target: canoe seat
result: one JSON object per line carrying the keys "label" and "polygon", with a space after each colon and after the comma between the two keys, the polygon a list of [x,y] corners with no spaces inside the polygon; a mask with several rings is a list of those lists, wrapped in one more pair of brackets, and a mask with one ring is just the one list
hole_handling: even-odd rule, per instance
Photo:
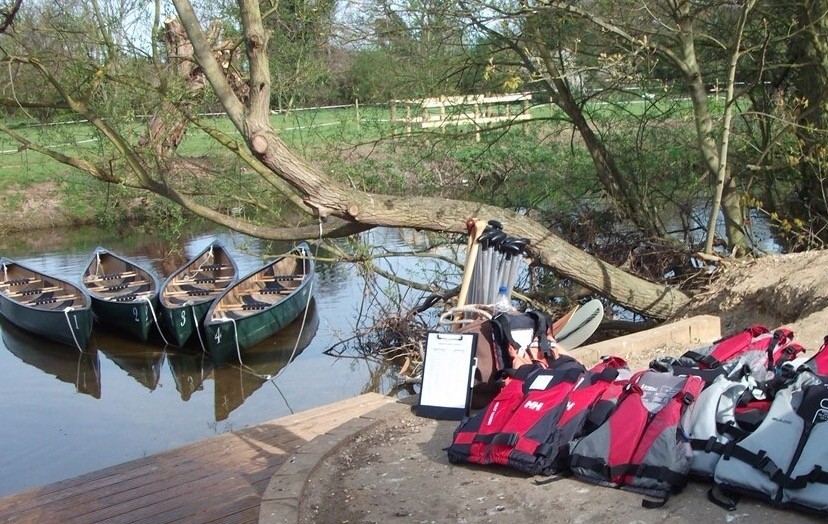
{"label": "canoe seat", "polygon": [[19,291],[16,295],[21,296],[33,295],[42,293],[43,292],[43,288],[34,288],[32,289],[27,289]]}
{"label": "canoe seat", "polygon": [[64,299],[60,300],[57,298],[53,298],[39,303],[31,302],[30,305],[34,305],[38,307],[43,308],[44,305],[49,307],[44,309],[56,310],[61,310],[74,305],[75,301],[74,299]]}
{"label": "canoe seat", "polygon": [[241,296],[243,303],[243,309],[264,309],[272,305],[270,303],[257,300],[252,297],[248,295]]}
{"label": "canoe seat", "polygon": [[113,297],[112,300],[119,302],[125,302],[134,301],[137,297],[138,296],[134,293],[130,293],[130,294]]}
{"label": "canoe seat", "polygon": [[45,297],[41,297],[27,303],[29,305],[39,306],[47,304],[55,303],[59,300],[55,297],[51,296],[47,296]]}
{"label": "canoe seat", "polygon": [[294,281],[300,280],[303,278],[294,274],[284,275],[266,275],[259,280],[266,282],[271,282]]}
{"label": "canoe seat", "polygon": [[218,271],[227,268],[231,267],[230,266],[219,264],[212,264],[208,265],[204,265],[198,268],[202,271]]}
{"label": "canoe seat", "polygon": [[37,281],[40,279],[34,279],[26,277],[22,278],[11,279],[3,282],[1,283],[4,285],[13,285],[28,284],[28,283]]}
{"label": "canoe seat", "polygon": [[123,283],[121,284],[114,285],[108,286],[106,286],[105,290],[108,291],[117,291],[122,290],[127,288],[132,284],[128,283]]}
{"label": "canoe seat", "polygon": [[268,295],[279,294],[288,295],[292,291],[288,289],[283,287],[281,288],[268,288],[262,289],[258,292],[263,295]]}
{"label": "canoe seat", "polygon": [[193,280],[194,283],[215,283],[217,279],[216,278],[216,277],[198,276],[200,277],[195,277]]}
{"label": "canoe seat", "polygon": [[266,305],[250,304],[246,304],[242,305],[242,310],[248,311],[253,310],[263,310],[270,306],[270,304],[261,303]]}
{"label": "canoe seat", "polygon": [[214,292],[211,290],[197,289],[187,290],[187,295],[192,296],[204,296],[209,295]]}
{"label": "canoe seat", "polygon": [[119,279],[124,277],[124,273],[115,273],[111,274],[104,274],[97,278],[100,280],[110,280]]}

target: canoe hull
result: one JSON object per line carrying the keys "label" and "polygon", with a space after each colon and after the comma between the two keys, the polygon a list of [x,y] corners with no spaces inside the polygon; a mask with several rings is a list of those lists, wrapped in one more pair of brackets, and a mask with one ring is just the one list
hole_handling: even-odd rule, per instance
{"label": "canoe hull", "polygon": [[[273,335],[295,320],[308,304],[311,287],[310,282],[306,281],[306,285],[274,307],[252,316],[237,320],[217,321],[205,324],[205,342],[212,360],[217,364],[222,364],[238,356],[237,351],[246,349]],[[238,350],[235,344],[238,340]]]}
{"label": "canoe hull", "polygon": [[95,318],[101,326],[110,331],[121,333],[126,336],[138,339],[144,343],[148,340],[155,324],[150,306],[158,312],[158,302],[156,297],[151,298],[149,302],[142,300],[127,303],[121,302],[113,302],[92,296],[92,307]]}
{"label": "canoe hull", "polygon": [[175,307],[171,308],[161,306],[161,323],[165,333],[170,343],[178,347],[182,347],[190,341],[196,331],[196,327],[201,325],[209,308],[212,303],[202,303]]}
{"label": "canoe hull", "polygon": [[91,297],[95,320],[104,328],[141,341],[146,342],[154,328],[159,310],[158,292],[159,288],[158,280],[153,273],[133,262],[99,247],[95,251],[82,277],[85,288]]}
{"label": "canoe hull", "polygon": [[243,351],[273,335],[295,320],[310,303],[314,277],[314,263],[306,243],[302,243],[289,253],[252,272],[227,288],[215,301],[208,312],[204,321],[204,340],[208,353],[215,364],[222,364],[236,358],[240,358]]}
{"label": "canoe hull", "polygon": [[75,347],[82,350],[87,347],[91,338],[93,320],[90,297],[79,287],[65,280],[41,273],[5,258],[0,261],[2,265],[2,277],[0,283],[0,312],[6,319],[25,330],[52,340]]}
{"label": "canoe hull", "polygon": [[0,295],[0,312],[8,320],[22,329],[60,343],[72,346],[78,346],[83,349],[87,347],[91,338],[93,320],[92,311],[88,308],[69,311],[45,311],[29,308]]}
{"label": "canoe hull", "polygon": [[197,331],[203,323],[210,306],[223,291],[237,280],[238,270],[236,263],[227,251],[217,242],[213,242],[198,254],[173,272],[164,283],[159,294],[159,301],[161,309],[160,323],[168,342],[178,347],[182,347],[195,336],[202,338]]}

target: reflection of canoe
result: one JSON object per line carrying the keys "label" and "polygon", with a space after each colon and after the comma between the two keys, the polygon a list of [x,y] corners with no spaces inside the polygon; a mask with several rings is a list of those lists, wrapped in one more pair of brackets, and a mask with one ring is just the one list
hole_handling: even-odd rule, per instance
{"label": "reflection of canoe", "polygon": [[319,317],[315,301],[311,300],[306,314],[300,314],[298,318],[273,336],[247,349],[242,356],[243,366],[225,366],[213,369],[213,374],[215,385],[215,418],[216,422],[224,420],[267,381],[268,377],[273,377],[301,353],[313,340],[319,325]]}
{"label": "reflection of canoe", "polygon": [[110,252],[98,246],[83,274],[83,282],[92,299],[92,305],[96,318],[104,328],[125,333],[142,341],[146,341],[154,324],[155,313],[158,309],[158,295],[159,283],[153,273],[133,262]]}
{"label": "reflection of canoe", "polygon": [[159,382],[165,353],[159,348],[136,341],[119,337],[115,334],[96,331],[95,340],[99,351],[138,382],[151,391],[155,390]]}
{"label": "reflection of canoe", "polygon": [[200,351],[197,353],[182,351],[167,351],[166,355],[169,366],[178,391],[183,401],[187,402],[195,391],[203,390],[203,382],[212,375],[213,370],[213,366],[212,362],[207,355]]}
{"label": "reflection of canoe", "polygon": [[3,318],[0,322],[2,326],[2,337],[5,347],[22,361],[63,382],[75,385],[76,392],[89,395],[95,398],[101,398],[100,364],[98,353],[95,349],[86,351],[69,350],[63,345],[37,337],[7,321]]}
{"label": "reflection of canoe", "polygon": [[211,304],[225,288],[236,281],[238,270],[235,262],[226,250],[217,242],[213,242],[200,253],[173,272],[162,286],[159,298],[162,310],[161,315],[162,326],[170,342],[180,347],[186,343],[197,327],[201,325]]}
{"label": "reflection of canoe", "polygon": [[11,322],[24,329],[50,339],[82,349],[87,347],[92,332],[92,315],[90,298],[82,289],[67,281],[28,268],[4,257],[0,262],[2,269],[0,284],[0,313]]}
{"label": "reflection of canoe", "polygon": [[216,364],[225,363],[238,352],[252,346],[277,332],[295,319],[305,308],[309,300],[314,276],[314,262],[310,257],[307,243],[302,243],[287,254],[270,262],[239,280],[218,297],[209,310],[204,321],[205,339],[210,356]]}

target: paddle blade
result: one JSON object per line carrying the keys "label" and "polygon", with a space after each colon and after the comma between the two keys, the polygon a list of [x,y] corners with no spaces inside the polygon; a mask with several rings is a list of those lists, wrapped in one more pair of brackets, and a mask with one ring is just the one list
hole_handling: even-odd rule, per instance
{"label": "paddle blade", "polygon": [[585,342],[597,329],[603,319],[604,311],[602,303],[597,299],[593,299],[580,307],[570,316],[566,324],[559,330],[555,336],[556,341],[565,349],[570,350],[579,346]]}

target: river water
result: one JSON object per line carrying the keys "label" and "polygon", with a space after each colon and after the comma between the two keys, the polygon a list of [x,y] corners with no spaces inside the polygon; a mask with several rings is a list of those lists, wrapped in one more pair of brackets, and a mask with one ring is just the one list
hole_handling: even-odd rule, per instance
{"label": "river water", "polygon": [[[358,353],[333,356],[324,352],[352,333],[361,315],[366,315],[366,282],[353,266],[318,262],[314,298],[305,315],[276,335],[242,354],[242,362],[215,367],[196,348],[165,348],[160,336],[145,345],[96,327],[87,353],[33,336],[2,320],[0,352],[0,439],[3,449],[0,459],[0,496],[85,473],[370,391],[389,393],[395,387],[394,371],[375,359],[364,358]],[[77,282],[97,244],[154,268],[160,280],[216,238],[235,256],[242,275],[260,266],[265,258],[287,252],[291,243],[269,243],[231,232],[192,233],[173,243],[133,231],[118,235],[95,229],[5,235],[0,242],[0,254],[34,268]],[[362,236],[366,245],[406,252],[418,241],[393,230],[376,230]],[[413,269],[419,263],[395,256],[392,262],[397,272],[408,263]]]}

